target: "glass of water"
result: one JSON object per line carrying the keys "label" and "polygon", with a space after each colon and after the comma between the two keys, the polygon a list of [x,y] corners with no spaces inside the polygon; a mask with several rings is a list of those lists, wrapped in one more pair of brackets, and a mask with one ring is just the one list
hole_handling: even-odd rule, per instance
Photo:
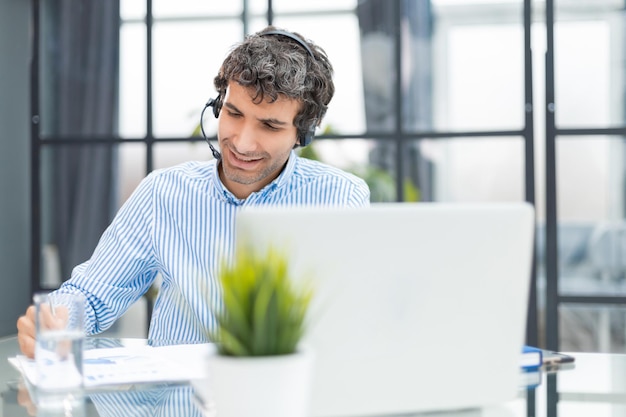
{"label": "glass of water", "polygon": [[36,337],[35,360],[38,374],[37,385],[37,391],[64,393],[80,390],[83,386],[83,347],[85,336],[84,332],[85,300],[84,295],[53,292],[35,294],[34,299],[36,314]]}

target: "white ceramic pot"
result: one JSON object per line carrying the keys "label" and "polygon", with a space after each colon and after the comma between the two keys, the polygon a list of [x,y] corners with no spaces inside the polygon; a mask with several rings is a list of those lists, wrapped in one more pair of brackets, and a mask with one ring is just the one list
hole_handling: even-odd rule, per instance
{"label": "white ceramic pot", "polygon": [[230,357],[213,354],[208,357],[209,385],[209,395],[217,417],[306,417],[309,412],[309,404],[313,375],[314,354],[310,349],[301,348],[295,354],[263,357]]}

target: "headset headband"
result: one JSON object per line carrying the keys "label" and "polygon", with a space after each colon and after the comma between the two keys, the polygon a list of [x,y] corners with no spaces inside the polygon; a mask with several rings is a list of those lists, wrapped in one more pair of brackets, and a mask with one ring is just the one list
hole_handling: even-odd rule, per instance
{"label": "headset headband", "polygon": [[300,38],[292,33],[280,30],[273,30],[261,34],[261,36],[274,35],[279,35],[287,37],[295,41],[303,47],[308,53],[312,58],[315,58],[313,53],[310,47]]}

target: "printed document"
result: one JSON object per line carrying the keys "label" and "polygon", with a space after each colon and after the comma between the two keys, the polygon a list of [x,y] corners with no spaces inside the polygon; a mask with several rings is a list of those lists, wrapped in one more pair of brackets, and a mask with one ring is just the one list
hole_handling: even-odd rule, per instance
{"label": "printed document", "polygon": [[[186,344],[159,347],[145,346],[139,346],[93,349],[85,350],[83,363],[84,379],[85,388],[113,385],[165,382],[179,382],[206,378],[207,374],[205,363],[206,357],[214,351],[214,346],[210,344]],[[8,359],[10,363],[23,374],[32,385],[37,386],[37,368],[34,360],[19,355]]]}

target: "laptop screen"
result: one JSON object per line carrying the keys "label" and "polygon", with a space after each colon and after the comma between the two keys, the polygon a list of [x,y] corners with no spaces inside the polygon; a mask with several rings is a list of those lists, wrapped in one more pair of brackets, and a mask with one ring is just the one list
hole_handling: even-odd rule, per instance
{"label": "laptop screen", "polygon": [[517,394],[519,375],[519,358],[524,339],[534,236],[534,209],[527,203],[476,204],[409,203],[374,203],[370,207],[355,209],[300,207],[253,207],[240,210],[236,220],[237,242],[245,241],[262,250],[271,245],[289,251],[292,279],[314,279],[315,294],[310,313],[310,326],[303,342],[315,350],[316,360],[310,415],[317,417],[368,415],[477,407],[513,399]]}

